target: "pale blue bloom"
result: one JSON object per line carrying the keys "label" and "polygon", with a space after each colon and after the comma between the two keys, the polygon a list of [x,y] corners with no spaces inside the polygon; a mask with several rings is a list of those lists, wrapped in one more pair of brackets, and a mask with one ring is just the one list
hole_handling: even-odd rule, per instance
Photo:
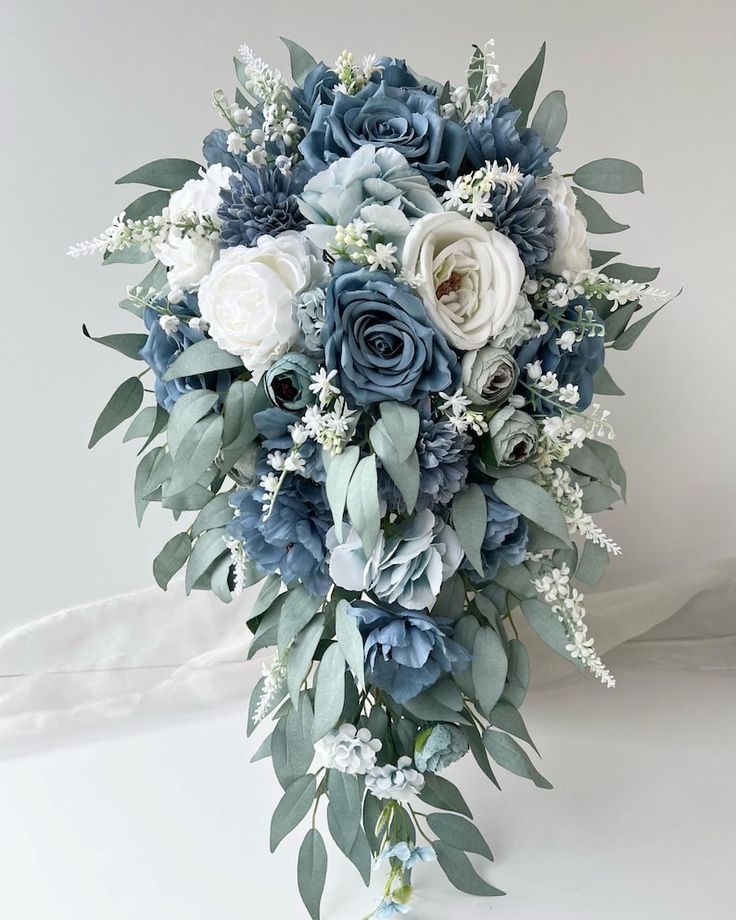
{"label": "pale blue bloom", "polygon": [[406,869],[410,869],[419,862],[431,862],[436,860],[436,853],[432,847],[416,846],[412,846],[406,842],[399,842],[381,853],[379,857],[379,861],[392,858],[398,859]]}
{"label": "pale blue bloom", "polygon": [[441,723],[419,733],[415,746],[415,763],[422,772],[438,772],[461,758],[468,752],[469,746],[468,741],[464,733],[454,725]]}
{"label": "pale blue bloom", "polygon": [[374,915],[375,920],[390,920],[397,915],[407,914],[411,910],[410,906],[393,900],[389,898],[384,900],[379,906]]}

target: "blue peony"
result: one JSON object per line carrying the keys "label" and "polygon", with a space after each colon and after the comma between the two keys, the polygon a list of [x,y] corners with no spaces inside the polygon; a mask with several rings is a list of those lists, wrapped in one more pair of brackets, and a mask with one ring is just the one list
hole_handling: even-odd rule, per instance
{"label": "blue peony", "polygon": [[[560,387],[571,385],[577,386],[580,398],[574,409],[584,411],[591,403],[593,396],[593,379],[598,370],[603,366],[605,354],[603,337],[584,334],[579,341],[575,341],[570,351],[564,349],[558,344],[558,340],[566,330],[577,330],[579,323],[579,311],[591,309],[587,298],[579,297],[570,301],[560,322],[556,325],[550,324],[547,332],[530,340],[522,345],[516,356],[517,363],[524,373],[527,364],[539,361],[543,373],[555,373]],[[534,409],[544,414],[551,414],[556,411],[552,404],[537,398]],[[600,323],[598,317],[594,316],[594,322]],[[528,392],[524,390],[522,394],[528,397]]]}
{"label": "blue peony", "polygon": [[459,380],[459,367],[456,356],[427,315],[423,304],[406,285],[397,284],[388,273],[356,269],[349,264],[339,267],[327,291],[326,318],[322,334],[327,369],[338,371],[337,382],[344,395],[354,406],[365,407],[387,400],[415,404],[428,395],[455,387]]}
{"label": "blue peony", "polygon": [[[497,498],[490,484],[485,483],[479,485],[486,498],[487,520],[485,533],[481,547],[481,556],[484,572],[483,580],[492,580],[502,563],[511,566],[521,564],[526,557],[526,550],[528,539],[528,529],[525,521],[521,514]],[[462,567],[468,574],[471,580],[479,580],[478,574],[466,558]]]}
{"label": "blue peony", "polygon": [[517,191],[508,191],[499,184],[496,188],[491,198],[494,226],[515,244],[528,274],[534,274],[549,258],[555,247],[554,232],[554,215],[551,201],[546,190],[538,187],[533,176],[527,175]]}
{"label": "blue peony", "polygon": [[385,609],[365,601],[354,601],[347,610],[356,620],[364,640],[364,650],[368,682],[386,691],[397,703],[405,703],[435,683],[445,674],[466,670],[472,657],[461,645],[452,639],[450,621],[435,620],[424,612]]}
{"label": "blue peony", "polygon": [[[242,542],[246,553],[262,571],[270,573],[279,572],[286,585],[301,581],[309,592],[316,596],[326,596],[331,586],[325,555],[325,536],[332,522],[323,487],[317,483],[295,474],[286,477],[276,498],[271,515],[265,518],[262,506],[266,493],[260,486],[236,490],[230,497],[230,505],[236,509],[236,515],[226,529],[230,536]],[[259,475],[271,472],[263,456],[257,468]]]}
{"label": "blue peony", "polygon": [[[169,306],[163,297],[157,304],[178,319],[178,327],[168,333],[162,328],[159,321],[162,315],[158,310],[148,307],[144,310],[144,320],[148,333],[148,339],[139,354],[152,370],[155,378],[154,391],[157,402],[169,413],[180,395],[195,389],[206,389],[219,393],[226,392],[234,378],[240,373],[236,370],[224,370],[191,376],[179,377],[169,381],[163,381],[163,376],[170,366],[186,348],[207,338],[200,328],[196,295],[188,294],[178,304]],[[191,320],[195,321],[193,325],[188,325]]]}
{"label": "blue peony", "polygon": [[240,173],[230,176],[229,187],[221,192],[222,203],[217,213],[222,222],[220,234],[225,246],[253,246],[261,235],[276,236],[286,230],[302,230],[307,223],[300,211],[297,197],[310,173],[297,167],[292,171],[284,173],[278,169],[265,166],[258,167],[247,164],[240,168]]}
{"label": "blue peony", "polygon": [[483,119],[473,118],[467,125],[468,142],[467,156],[474,168],[481,168],[487,161],[503,163],[508,159],[525,173],[541,176],[547,175],[551,171],[550,157],[555,151],[545,147],[536,131],[530,128],[518,129],[516,123],[521,113],[515,109],[509,98],[501,98],[494,102]]}
{"label": "blue peony", "polygon": [[437,96],[419,89],[392,86],[385,83],[369,83],[355,95],[337,94],[332,104],[321,104],[316,107],[310,130],[300,144],[302,155],[315,172],[342,157],[349,156],[360,147],[368,144],[396,149],[433,184],[442,187],[447,180],[456,178],[467,146],[467,137],[463,127],[441,116]]}
{"label": "blue peony", "polygon": [[[283,451],[290,451],[293,445],[290,428],[300,422],[300,417],[298,413],[290,412],[280,408],[268,408],[254,414],[254,423],[261,437],[265,453],[276,450]],[[300,446],[300,456],[305,462],[305,473],[309,478],[318,482],[325,482],[326,475],[322,459],[322,449],[315,441],[308,439]]]}

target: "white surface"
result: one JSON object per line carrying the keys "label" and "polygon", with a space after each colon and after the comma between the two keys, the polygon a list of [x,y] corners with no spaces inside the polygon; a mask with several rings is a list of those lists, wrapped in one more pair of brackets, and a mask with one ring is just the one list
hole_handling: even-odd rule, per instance
{"label": "white surface", "polygon": [[[620,684],[614,694],[581,679],[528,697],[524,710],[527,724],[543,755],[542,769],[556,787],[551,793],[504,773],[500,794],[467,761],[453,771],[495,853],[496,865],[481,871],[508,896],[491,901],[459,895],[448,886],[436,865],[416,871],[415,920],[484,919],[491,905],[498,920],[718,920],[736,915],[732,870],[736,809],[728,787],[736,770],[736,747],[722,725],[723,704],[736,693],[736,672],[691,672],[670,667],[624,664],[626,647],[611,656]],[[244,707],[148,731],[5,761],[0,764],[0,915],[15,920],[206,920],[249,920],[260,917],[295,920],[305,917],[296,892],[294,860],[303,833],[296,832],[270,857],[267,844],[270,814],[280,792],[268,762],[247,764],[259,738],[244,739]],[[374,901],[341,854],[331,853],[324,920],[360,920]]]}

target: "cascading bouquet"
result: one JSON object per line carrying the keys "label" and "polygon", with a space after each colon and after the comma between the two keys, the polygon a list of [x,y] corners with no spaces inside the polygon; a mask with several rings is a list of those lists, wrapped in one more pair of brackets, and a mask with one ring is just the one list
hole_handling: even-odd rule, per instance
{"label": "cascading bouquet", "polygon": [[[375,918],[408,912],[413,867],[435,857],[453,886],[474,895],[500,895],[476,870],[467,853],[493,858],[459,790],[442,772],[470,752],[491,782],[498,785],[492,762],[549,789],[521,741],[535,750],[519,711],[529,680],[528,657],[513,621],[518,609],[551,649],[611,687],[615,684],[587,632],[583,595],[573,584],[597,585],[610,555],[621,551],[592,518],[623,496],[626,487],[607,414],[592,398],[621,393],[604,366],[606,347],[628,350],[656,313],[642,311],[657,270],[610,262],[618,253],[589,250],[585,234],[625,230],[584,189],[607,193],[643,191],[641,171],[623,159],[598,159],[562,176],[551,167],[567,118],[564,93],[550,92],[530,119],[544,61],[544,47],[507,97],[502,92],[492,44],[474,48],[463,87],[421,77],[399,59],[369,57],[359,65],[347,51],[330,68],[287,40],[295,86],[242,46],[234,63],[239,84],[232,105],[221,90],[213,100],[226,125],[204,139],[204,165],[181,159],[156,160],[117,180],[156,188],[138,198],[96,239],[72,248],[72,254],[101,252],[105,263],[155,261],[150,273],[121,303],[147,330],[94,339],[147,366],[119,386],[97,420],[89,446],[134,414],[123,440],[144,440],[134,486],[138,520],[151,502],[195,518],[162,549],[152,567],[161,588],[186,564],[185,588],[211,590],[225,603],[257,581],[263,584],[247,623],[255,635],[249,652],[276,650],[250,700],[249,730],[270,719],[271,730],[255,758],[270,757],[284,793],[271,824],[271,849],[308,817],[298,861],[298,886],[310,916],[318,919],[328,859],[317,821],[322,804],[333,840],[368,883],[374,861],[386,863],[388,877]],[[147,391],[154,401],[139,411]]]}

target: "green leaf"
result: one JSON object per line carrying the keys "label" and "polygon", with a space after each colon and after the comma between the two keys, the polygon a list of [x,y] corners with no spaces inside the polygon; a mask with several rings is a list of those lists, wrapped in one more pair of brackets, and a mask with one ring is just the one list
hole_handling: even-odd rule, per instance
{"label": "green leaf", "polygon": [[144,408],[138,413],[129,426],[123,438],[124,443],[137,438],[148,438],[155,426],[159,415],[160,406],[150,406]]}
{"label": "green leaf", "polygon": [[313,719],[312,705],[308,695],[304,693],[292,699],[293,706],[288,707],[286,716],[280,719],[273,734],[272,751],[273,767],[279,781],[284,789],[288,788],[295,780],[308,772],[314,758],[314,748],[311,738]]}
{"label": "green leaf", "polygon": [[191,532],[192,536],[197,536],[208,530],[225,526],[232,521],[234,510],[229,503],[231,492],[217,494],[207,505],[205,505],[196,517],[192,525]]}
{"label": "green leaf", "polygon": [[475,896],[503,896],[504,892],[490,885],[478,874],[465,853],[441,840],[436,840],[433,844],[438,862],[449,881],[459,890]]}
{"label": "green leaf", "polygon": [[197,389],[181,395],[174,405],[170,414],[167,432],[167,443],[172,456],[176,456],[179,447],[185,436],[198,421],[209,414],[217,403],[218,397],[216,393],[202,389]]}
{"label": "green leaf", "polygon": [[487,523],[487,508],[485,495],[477,484],[471,483],[465,490],[456,494],[452,503],[452,514],[453,526],[465,554],[471,564],[478,574],[483,575],[483,567],[480,551],[485,534]]}
{"label": "green leaf", "polygon": [[133,183],[152,186],[171,191],[180,189],[188,180],[200,178],[200,165],[189,160],[173,158],[166,158],[150,162],[117,179],[114,184],[128,184]]}
{"label": "green leaf", "polygon": [[399,459],[406,460],[415,448],[419,432],[420,420],[418,411],[412,407],[396,402],[382,402],[379,407],[381,415],[381,419],[385,426],[387,433],[394,445]]}
{"label": "green leaf", "polygon": [[549,533],[561,540],[567,545],[571,543],[564,517],[558,505],[547,491],[535,483],[520,479],[506,478],[497,481],[494,486],[494,491],[499,499],[518,511],[525,517],[537,524]]}
{"label": "green leaf", "polygon": [[328,781],[327,785],[329,800],[327,811],[328,824],[330,832],[338,847],[348,856],[355,842],[360,824],[362,800],[361,787],[357,776],[351,775],[331,768],[328,772]]}
{"label": "green leaf", "polygon": [[139,527],[148,504],[147,498],[161,483],[162,479],[157,475],[157,471],[166,478],[169,471],[164,468],[170,465],[170,459],[165,453],[163,447],[158,447],[143,456],[136,470],[134,489],[134,496],[137,520]]}
{"label": "green leaf", "polygon": [[526,753],[512,737],[500,731],[488,729],[483,732],[483,742],[489,753],[496,763],[515,774],[531,780],[538,788],[551,789],[552,785],[537,770]]}
{"label": "green leaf", "polygon": [[204,339],[186,348],[168,368],[163,376],[163,381],[170,381],[182,377],[202,374],[223,369],[243,367],[241,359],[220,349],[213,339]]}
{"label": "green leaf", "polygon": [[177,512],[190,511],[198,511],[204,508],[211,500],[213,493],[207,488],[201,484],[195,483],[181,491],[173,494],[167,492],[163,495],[161,503],[163,508],[169,509]]}
{"label": "green leaf", "polygon": [[320,613],[304,628],[295,640],[287,660],[287,681],[289,693],[292,699],[296,699],[299,693],[299,689],[302,683],[306,678],[312,666],[314,655],[325,628],[325,616]]}
{"label": "green leaf", "polygon": [[177,449],[172,477],[167,490],[169,494],[174,495],[192,485],[212,466],[220,448],[223,426],[222,415],[210,415],[196,423],[187,431]]}
{"label": "green leaf", "polygon": [[618,493],[612,488],[600,482],[593,482],[589,483],[583,487],[583,493],[582,508],[584,512],[594,514],[605,510],[609,510],[619,499]]}
{"label": "green leaf", "polygon": [[377,488],[377,474],[375,457],[371,455],[360,460],[350,481],[347,494],[347,510],[352,524],[360,536],[365,554],[369,556],[372,552],[380,531],[380,512]]}
{"label": "green leaf", "polygon": [[468,853],[475,853],[493,862],[493,854],[481,833],[472,823],[460,815],[436,813],[428,815],[427,822],[433,833],[445,843],[450,846]]}
{"label": "green leaf", "polygon": [[443,721],[456,723],[465,722],[466,718],[440,700],[425,691],[407,701],[403,705],[404,709],[416,719],[423,721],[441,722]]}
{"label": "green leaf", "polygon": [[594,543],[590,540],[586,540],[581,558],[575,572],[575,577],[585,584],[593,587],[598,585],[601,580],[609,561],[609,553],[605,548]]}
{"label": "green leaf", "polygon": [[221,468],[227,472],[243,455],[246,449],[256,437],[257,431],[253,418],[256,405],[257,387],[250,381],[236,380],[231,385],[225,398],[224,411],[223,445],[222,449]]}
{"label": "green leaf", "polygon": [[286,791],[276,807],[271,823],[270,844],[270,851],[274,852],[279,844],[303,819],[307,814],[314,800],[316,793],[315,776],[308,774],[296,780]]}
{"label": "green leaf", "polygon": [[126,248],[104,253],[102,264],[106,266],[112,264],[142,264],[150,261],[154,259],[153,253],[147,249],[143,249],[139,246],[131,246]]}
{"label": "green leaf", "polygon": [[588,233],[605,234],[621,232],[629,229],[629,225],[620,223],[611,218],[599,202],[578,188],[573,186],[573,190],[575,194],[577,206],[586,219]]}
{"label": "green leaf", "polygon": [[573,175],[573,181],[583,188],[598,192],[619,194],[644,191],[643,180],[641,169],[629,161],[613,158],[602,158],[588,163],[577,169]]}
{"label": "green leaf", "polygon": [[473,815],[457,787],[451,782],[436,774],[425,773],[425,784],[419,797],[426,803],[436,808],[459,813],[471,819]]}
{"label": "green leaf", "polygon": [[249,628],[253,629],[253,622],[270,610],[272,605],[281,592],[282,585],[280,576],[277,574],[270,574],[266,578],[257,598],[251,609],[248,624]]}
{"label": "green leaf", "polygon": [[292,77],[296,85],[300,87],[304,86],[304,79],[313,68],[317,66],[317,63],[313,56],[303,48],[293,41],[284,37],[280,38],[289,51]]}
{"label": "green leaf", "polygon": [[369,437],[370,443],[385,469],[399,490],[410,514],[414,511],[419,491],[420,477],[420,471],[417,453],[413,449],[407,458],[401,460],[395,444],[387,431],[383,420],[380,420],[370,428]]}
{"label": "green leaf", "polygon": [[630,281],[647,284],[652,282],[658,277],[660,269],[655,267],[632,266],[624,263],[612,263],[605,266],[603,272],[609,279],[617,279],[626,282]]}
{"label": "green leaf", "polygon": [[312,595],[299,583],[288,594],[282,608],[278,628],[278,646],[280,654],[284,654],[290,644],[301,631],[312,619],[324,602],[324,598]]}
{"label": "green leaf", "polygon": [[591,447],[593,440],[586,440],[581,446],[574,449],[567,458],[566,462],[572,469],[591,477],[606,482],[609,480],[609,475],[605,465],[598,456],[596,450]]}
{"label": "green leaf", "polygon": [[273,733],[266,737],[250,760],[250,763],[254,763],[267,758],[271,756],[272,742]]}
{"label": "green leaf", "polygon": [[631,348],[641,334],[655,317],[667,304],[663,304],[651,313],[629,326],[622,334],[618,336],[613,344],[613,348],[617,350],[627,350]]}
{"label": "green leaf", "polygon": [[320,906],[325,884],[327,869],[327,852],[320,832],[315,828],[311,828],[307,833],[299,851],[297,866],[297,879],[299,892],[303,902],[312,920],[320,920]]}
{"label": "green leaf", "polygon": [[327,648],[318,668],[315,685],[315,713],[312,739],[315,743],[333,728],[341,716],[345,697],[345,659],[337,644],[333,643]]}
{"label": "green leaf", "polygon": [[591,250],[592,268],[598,269],[606,263],[620,254],[619,252],[611,251],[607,251]]}
{"label": "green leaf", "polygon": [[115,391],[103,409],[95,423],[88,447],[92,448],[99,440],[112,431],[124,421],[136,413],[140,406],[143,398],[143,385],[137,377],[131,377],[124,381]]}
{"label": "green leaf", "polygon": [[162,213],[169,203],[170,196],[167,191],[157,190],[145,194],[136,199],[127,206],[124,211],[126,220],[139,221]]}
{"label": "green leaf", "polygon": [[603,365],[595,375],[593,379],[594,392],[599,395],[620,396],[625,395],[624,391],[620,389],[613,379],[610,373]]}
{"label": "green leaf", "polygon": [[201,535],[195,543],[187,564],[185,583],[185,590],[188,595],[197,580],[208,570],[212,563],[227,551],[224,540],[225,528],[220,528],[215,530],[211,530]]}
{"label": "green leaf", "polygon": [[346,448],[339,454],[331,457],[328,451],[323,450],[322,454],[326,471],[326,492],[336,529],[338,539],[342,541],[342,531],[343,519],[350,480],[360,457],[360,449],[354,445]]}
{"label": "green leaf", "polygon": [[166,590],[170,580],[181,568],[189,557],[191,546],[191,540],[190,535],[184,532],[176,535],[169,540],[153,561],[153,575],[160,588]]}
{"label": "green leaf", "polygon": [[509,663],[507,684],[503,693],[503,699],[509,702],[518,709],[525,699],[528,688],[530,675],[529,660],[527,650],[520,640],[514,638],[509,641],[508,653]]}
{"label": "green leaf", "polygon": [[598,460],[601,467],[610,479],[620,487],[623,499],[626,500],[626,474],[620,462],[617,451],[609,444],[591,439],[585,442],[589,452]]}
{"label": "green leaf", "polygon": [[359,688],[363,689],[365,685],[364,666],[364,643],[355,618],[347,612],[348,602],[342,599],[337,606],[335,616],[336,636],[338,644],[346,660],[348,666],[353,673]]}
{"label": "green leaf", "polygon": [[232,561],[229,554],[220,560],[214,567],[211,574],[209,588],[219,600],[226,604],[231,602],[233,596],[230,587],[230,574],[232,567]]}
{"label": "green leaf", "polygon": [[473,45],[473,52],[467,69],[466,78],[466,85],[469,91],[469,99],[471,103],[474,103],[485,94],[487,73],[486,66],[486,56],[484,51],[476,45]]}
{"label": "green leaf", "polygon": [[491,767],[486,750],[482,742],[480,734],[474,724],[469,724],[460,726],[469,743],[471,752],[482,771],[500,791],[501,787]]}
{"label": "green leaf", "polygon": [[490,720],[493,725],[502,730],[528,743],[534,750],[538,752],[526,728],[524,721],[517,708],[509,702],[505,700],[500,700],[496,705],[490,715]]}
{"label": "green leaf", "polygon": [[533,629],[546,645],[575,667],[581,668],[578,659],[572,659],[566,648],[570,641],[566,634],[564,629],[557,616],[546,603],[538,599],[527,599],[521,605],[524,615]]}
{"label": "green leaf", "polygon": [[113,334],[105,336],[97,337],[91,335],[86,325],[82,324],[82,330],[84,335],[91,340],[110,348],[134,360],[142,360],[139,351],[146,343],[148,336],[141,333],[131,333]]}
{"label": "green leaf", "polygon": [[534,61],[522,75],[516,85],[509,94],[510,101],[515,109],[519,109],[521,113],[516,125],[519,129],[526,126],[529,115],[534,104],[544,65],[546,50],[546,43],[543,43]]}
{"label": "green leaf", "polygon": [[472,680],[476,691],[478,703],[481,711],[486,714],[491,711],[501,696],[505,685],[508,666],[507,657],[502,643],[496,632],[490,627],[481,627],[476,633],[473,645],[472,660]]}
{"label": "green leaf", "polygon": [[556,90],[548,94],[540,104],[530,126],[540,137],[545,146],[552,149],[557,147],[565,129],[568,116],[564,91]]}
{"label": "green leaf", "polygon": [[608,314],[604,321],[605,330],[604,337],[606,342],[611,342],[621,335],[634,313],[640,309],[640,305],[638,301],[631,301]]}

